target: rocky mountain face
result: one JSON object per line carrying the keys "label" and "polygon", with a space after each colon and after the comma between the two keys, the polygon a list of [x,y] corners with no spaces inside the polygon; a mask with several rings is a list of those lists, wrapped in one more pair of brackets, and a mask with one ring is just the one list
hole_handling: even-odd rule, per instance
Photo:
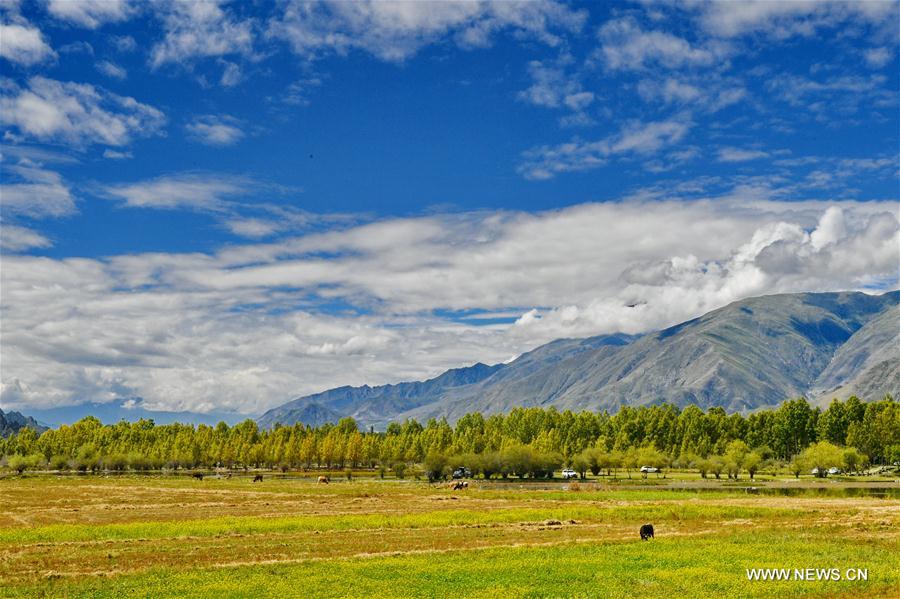
{"label": "rocky mountain face", "polygon": [[788,398],[803,396],[822,401],[856,394],[865,399],[880,399],[885,393],[900,394],[900,291],[876,295],[860,293],[809,293],[774,295],[743,300],[664,330],[639,336],[621,334],[555,341],[524,354],[510,363],[490,366],[482,364],[450,370],[429,381],[380,386],[342,387],[294,400],[264,414],[258,421],[262,427],[299,422],[319,424],[352,415],[360,424],[380,428],[390,421],[444,417],[453,422],[467,412],[500,413],[518,406],[555,406],[560,409],[617,411],[623,405],[643,405],[668,402],[681,406],[692,404],[745,412],[776,405]]}
{"label": "rocky mountain face", "polygon": [[18,412],[13,411],[5,413],[0,409],[0,438],[4,438],[16,433],[23,428],[31,428],[40,434],[48,428],[39,423],[33,418],[25,416]]}

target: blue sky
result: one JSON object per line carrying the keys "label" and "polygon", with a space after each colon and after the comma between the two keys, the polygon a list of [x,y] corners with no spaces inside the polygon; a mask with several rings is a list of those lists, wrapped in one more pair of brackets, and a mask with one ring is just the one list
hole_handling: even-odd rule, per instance
{"label": "blue sky", "polygon": [[651,330],[692,317],[742,297],[785,291],[896,288],[898,275],[899,3],[893,2],[438,3],[154,2],[50,0],[0,3],[0,121],[2,136],[2,407],[22,409],[125,400],[145,408],[254,413],[302,394],[342,384],[382,383],[429,376],[461,363],[502,361],[554,337]]}

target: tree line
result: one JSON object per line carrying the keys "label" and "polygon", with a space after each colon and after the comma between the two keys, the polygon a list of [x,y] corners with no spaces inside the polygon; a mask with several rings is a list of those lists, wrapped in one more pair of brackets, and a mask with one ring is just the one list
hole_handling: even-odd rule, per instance
{"label": "tree line", "polygon": [[642,466],[694,468],[703,476],[738,476],[743,472],[752,477],[760,468],[787,467],[797,474],[811,467],[823,472],[832,466],[853,471],[868,465],[900,462],[900,408],[890,395],[879,401],[866,403],[853,396],[844,402],[835,399],[825,411],[813,407],[803,398],[786,401],[776,409],[758,411],[746,416],[716,407],[704,410],[694,405],[681,409],[669,404],[640,407],[623,406],[617,413],[559,411],[554,408],[517,408],[506,414],[468,413],[452,426],[445,420],[431,419],[424,425],[414,420],[390,424],[384,432],[362,431],[351,417],[317,427],[298,424],[261,431],[251,419],[230,427],[222,421],[217,426],[176,424],[157,425],[150,419],[106,425],[92,416],[39,434],[28,428],[0,441],[0,457],[13,470],[39,469],[91,471],[178,468],[382,469],[402,477],[411,467],[433,479],[447,476],[454,467],[463,466],[484,477],[547,477],[564,465],[584,474],[602,475],[624,470],[628,476]]}

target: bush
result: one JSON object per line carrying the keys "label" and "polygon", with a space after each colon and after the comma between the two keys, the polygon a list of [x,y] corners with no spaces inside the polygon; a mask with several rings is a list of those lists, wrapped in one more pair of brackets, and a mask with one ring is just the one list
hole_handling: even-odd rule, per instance
{"label": "bush", "polygon": [[449,467],[449,461],[447,456],[441,452],[431,451],[425,458],[424,465],[425,473],[429,482],[433,482],[446,479]]}
{"label": "bush", "polygon": [[15,455],[10,456],[7,461],[7,465],[10,469],[15,471],[19,474],[21,474],[26,470],[32,470],[37,469],[44,464],[44,459],[42,455],[38,454],[32,454],[27,456]]}
{"label": "bush", "polygon": [[69,461],[67,457],[63,455],[53,455],[48,462],[48,466],[50,470],[54,470],[61,471],[69,469]]}

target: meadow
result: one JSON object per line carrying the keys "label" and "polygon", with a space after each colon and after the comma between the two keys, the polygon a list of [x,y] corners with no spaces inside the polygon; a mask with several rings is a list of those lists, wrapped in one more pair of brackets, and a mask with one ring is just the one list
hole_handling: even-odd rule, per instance
{"label": "meadow", "polygon": [[[266,476],[261,484],[247,477],[194,479],[180,476],[29,476],[0,478],[0,596],[5,597],[405,597],[457,595],[499,597],[545,596],[616,597],[900,597],[900,493],[895,482],[879,483],[887,492],[846,496],[840,482],[763,482],[759,494],[749,494],[745,488],[711,481],[693,486],[684,481],[636,481],[632,484],[477,482],[462,492],[418,481],[364,479],[319,485],[311,478]],[[746,568],[865,568],[867,581],[748,581]],[[643,522],[653,522],[657,538],[642,543],[637,531]]]}

